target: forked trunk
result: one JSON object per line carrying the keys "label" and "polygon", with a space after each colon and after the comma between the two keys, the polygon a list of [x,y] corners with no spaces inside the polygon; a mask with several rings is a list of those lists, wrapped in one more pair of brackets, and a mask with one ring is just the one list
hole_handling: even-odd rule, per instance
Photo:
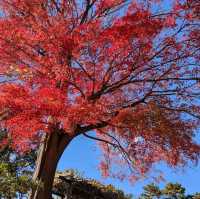
{"label": "forked trunk", "polygon": [[33,181],[36,182],[36,186],[31,192],[29,195],[29,199],[51,199],[51,195],[54,177],[55,175],[57,165],[60,158],[64,150],[70,142],[73,139],[66,134],[55,131],[50,134],[47,134],[43,136],[42,142],[39,151],[36,163],[36,168],[33,177]]}

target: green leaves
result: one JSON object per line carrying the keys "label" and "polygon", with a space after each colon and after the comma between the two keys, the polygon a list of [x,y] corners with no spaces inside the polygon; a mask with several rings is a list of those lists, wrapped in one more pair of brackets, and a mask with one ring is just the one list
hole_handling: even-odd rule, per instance
{"label": "green leaves", "polygon": [[[9,144],[7,144],[0,152],[0,197],[7,198],[14,198],[18,196],[16,195],[23,195],[27,193],[29,189],[33,186],[33,184],[31,180],[32,172],[32,168],[34,167],[35,153],[36,152],[31,152],[27,154],[21,155],[16,152],[11,148]],[[2,131],[4,132],[0,132],[1,138],[0,136],[0,141],[6,137],[8,133],[7,131]]]}
{"label": "green leaves", "polygon": [[165,187],[162,189],[161,189],[156,185],[152,183],[153,184],[149,184],[144,187],[144,191],[143,192],[139,198],[142,199],[200,199],[200,193],[196,193],[192,195],[186,195],[185,191],[186,191],[184,187],[181,184],[177,183],[167,183]]}
{"label": "green leaves", "polygon": [[162,192],[163,192],[164,195],[168,198],[178,199],[182,199],[186,198],[185,193],[185,188],[183,188],[180,184],[176,183],[175,184],[171,183],[168,183],[165,187]]}
{"label": "green leaves", "polygon": [[[2,163],[1,161],[0,166],[0,197],[11,198],[17,197],[15,196],[18,194],[25,194],[30,188],[32,184],[30,180],[30,176],[23,175],[19,176],[18,175],[17,171],[14,171],[14,168],[12,168],[11,164],[7,163]],[[10,170],[13,169],[13,171]]]}
{"label": "green leaves", "polygon": [[151,199],[157,197],[155,198],[160,198],[160,197],[162,194],[161,189],[160,191],[159,187],[152,183],[153,184],[150,184],[144,187],[144,193],[142,193],[141,198],[146,199]]}

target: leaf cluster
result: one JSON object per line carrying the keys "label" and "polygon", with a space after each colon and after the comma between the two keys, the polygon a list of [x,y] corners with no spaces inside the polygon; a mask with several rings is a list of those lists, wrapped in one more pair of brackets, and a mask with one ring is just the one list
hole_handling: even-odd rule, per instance
{"label": "leaf cluster", "polygon": [[[34,151],[29,152],[31,153],[23,154],[23,155],[18,153],[11,148],[10,145],[11,139],[7,144],[7,145],[0,149],[0,198],[10,198],[21,197],[28,192],[28,191],[33,185],[32,181],[31,180],[32,173],[34,166],[35,157],[36,155]],[[0,136],[1,134],[0,141],[4,139],[8,134],[8,132],[4,130],[1,129]]]}
{"label": "leaf cluster", "polygon": [[181,184],[177,183],[167,183],[163,189],[161,189],[156,185],[153,183],[146,185],[143,192],[140,196],[139,198],[142,199],[197,199],[200,197],[200,193],[196,193],[191,195],[187,195],[186,192],[186,190]]}

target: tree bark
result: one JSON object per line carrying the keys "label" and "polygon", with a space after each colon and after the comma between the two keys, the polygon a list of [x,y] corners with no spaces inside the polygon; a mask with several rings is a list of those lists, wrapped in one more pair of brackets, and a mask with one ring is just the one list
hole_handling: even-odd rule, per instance
{"label": "tree bark", "polygon": [[33,181],[36,182],[36,187],[31,191],[29,195],[29,199],[51,199],[52,189],[55,174],[57,165],[60,158],[63,152],[73,138],[64,133],[54,130],[53,132],[49,134],[45,134],[42,139],[42,142],[39,149],[36,164],[36,168],[33,177]]}

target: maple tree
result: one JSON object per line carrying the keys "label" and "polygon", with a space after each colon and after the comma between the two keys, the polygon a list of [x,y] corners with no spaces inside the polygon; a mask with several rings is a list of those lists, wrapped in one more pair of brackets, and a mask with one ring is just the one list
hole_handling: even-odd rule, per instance
{"label": "maple tree", "polygon": [[[43,184],[33,191],[29,198],[50,198],[52,184],[58,160],[72,139],[80,135],[98,141],[103,153],[103,159],[100,166],[103,175],[117,177],[121,179],[128,178],[133,181],[146,176],[156,162],[163,161],[173,167],[186,165],[190,160],[196,162],[199,156],[200,146],[195,142],[194,138],[199,126],[200,111],[199,102],[199,82],[200,78],[199,61],[200,38],[199,31],[199,3],[194,0],[171,1],[171,5],[167,7],[162,1],[106,0],[0,0],[0,6],[0,111],[1,126],[7,129],[13,141],[11,147],[22,153],[36,147],[40,143],[36,168],[33,179]],[[2,146],[8,141],[3,139]]]}

